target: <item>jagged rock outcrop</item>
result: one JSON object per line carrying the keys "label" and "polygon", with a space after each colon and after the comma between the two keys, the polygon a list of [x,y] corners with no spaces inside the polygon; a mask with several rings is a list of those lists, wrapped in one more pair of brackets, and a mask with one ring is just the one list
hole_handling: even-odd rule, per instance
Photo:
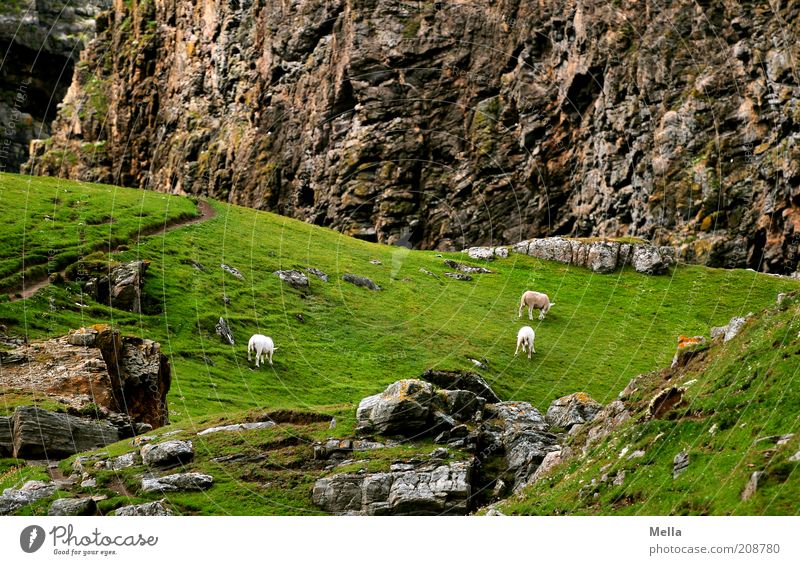
{"label": "jagged rock outcrop", "polygon": [[73,70],[85,43],[95,36],[95,19],[100,12],[110,7],[113,0],[13,0],[0,3],[0,48],[5,55],[0,70],[0,123],[2,127],[2,142],[0,146],[0,171],[17,172],[29,157],[29,146],[32,139],[49,137],[52,123],[56,116],[59,102],[63,99],[72,80]]}
{"label": "jagged rock outcrop", "polygon": [[467,513],[472,489],[470,480],[471,463],[462,461],[448,463],[430,462],[416,466],[412,464],[393,464],[389,472],[359,474],[355,473],[337,474],[317,480],[312,495],[313,502],[328,512],[339,514],[364,515],[462,515]]}
{"label": "jagged rock outcrop", "polygon": [[142,313],[142,305],[144,281],[145,274],[149,265],[149,261],[136,260],[131,262],[106,266],[101,264],[102,269],[95,269],[83,270],[80,261],[75,268],[66,270],[68,278],[83,281],[83,291],[96,301],[107,304],[113,307],[136,313]]}
{"label": "jagged rock outcrop", "polygon": [[12,418],[14,457],[29,459],[59,459],[80,452],[104,446],[122,439],[118,428],[104,421],[94,421],[65,414],[59,414],[31,406],[24,406],[16,409]]}
{"label": "jagged rock outcrop", "polygon": [[525,240],[512,246],[513,252],[525,254],[535,257],[583,267],[599,273],[609,273],[630,265],[638,272],[648,274],[662,274],[671,266],[675,264],[675,250],[667,245],[659,247],[645,243],[632,243],[610,240],[586,240],[558,237]]}
{"label": "jagged rock outcrop", "polygon": [[583,392],[579,392],[556,399],[552,402],[547,411],[544,419],[552,426],[568,430],[575,426],[591,421],[603,406]]}
{"label": "jagged rock outcrop", "polygon": [[[13,363],[4,363],[0,378],[0,386],[38,392],[64,403],[75,413],[110,420],[112,424],[120,428],[129,427],[129,435],[143,431],[142,424],[158,428],[169,423],[166,397],[171,384],[171,368],[158,343],[136,337],[122,336],[110,326],[101,324],[72,331],[68,336],[24,345],[6,353],[17,360]],[[0,446],[3,433],[0,429]]]}
{"label": "jagged rock outcrop", "polygon": [[26,482],[23,486],[18,489],[9,488],[4,490],[2,495],[0,495],[0,515],[8,515],[25,506],[43,498],[47,498],[55,493],[57,487],[53,482],[33,480]]}
{"label": "jagged rock outcrop", "polygon": [[60,111],[51,142],[35,144],[31,171],[173,192],[199,194],[294,216],[365,239],[451,250],[474,245],[494,245],[549,235],[646,237],[657,245],[676,245],[683,260],[788,273],[797,270],[800,184],[800,84],[791,62],[798,60],[799,5],[792,3],[620,1],[612,3],[569,0],[407,4],[393,0],[302,0],[292,3],[222,2],[199,9],[184,2],[118,2],[97,21],[98,36],[85,52]]}

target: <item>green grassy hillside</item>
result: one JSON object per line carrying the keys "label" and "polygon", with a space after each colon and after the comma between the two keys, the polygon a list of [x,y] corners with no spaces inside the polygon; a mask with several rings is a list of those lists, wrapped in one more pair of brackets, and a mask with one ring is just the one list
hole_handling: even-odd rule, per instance
{"label": "green grassy hillside", "polygon": [[[206,422],[241,419],[240,412],[287,409],[334,413],[340,422],[335,435],[352,433],[354,405],[397,379],[417,376],[428,367],[475,369],[468,357],[488,360],[488,370],[480,371],[503,399],[526,400],[544,411],[554,398],[583,389],[603,404],[613,399],[632,377],[670,363],[678,335],[706,334],[709,327],[774,304],[776,293],[800,288],[798,282],[750,272],[680,266],[664,276],[652,277],[629,271],[601,276],[582,269],[513,254],[488,266],[496,273],[475,275],[470,283],[443,277],[445,258],[469,262],[465,254],[413,251],[354,240],[336,232],[264,212],[211,201],[217,213],[213,219],[147,238],[112,255],[115,261],[145,259],[152,262],[147,276],[148,315],[131,314],[89,301],[74,283],[47,286],[28,300],[0,302],[0,322],[11,332],[33,339],[62,334],[71,328],[102,322],[112,323],[124,333],[158,340],[172,362],[174,379],[169,399],[174,428],[192,430]],[[87,254],[135,233],[139,227],[195,213],[195,205],[188,199],[119,188],[98,187],[59,180],[4,175],[0,177],[0,219],[15,237],[3,240],[2,259],[10,263],[22,255],[22,243],[34,237],[46,247],[76,232],[83,236],[69,248]],[[536,354],[532,360],[513,357],[516,333],[523,322],[516,317],[519,297],[526,288],[544,291],[556,304],[543,322],[528,322],[536,331]],[[272,336],[278,348],[273,367],[253,368],[246,356],[247,339],[256,331]],[[310,275],[311,289],[302,293],[279,280],[274,270],[313,266],[330,275],[327,283]],[[244,506],[238,512],[285,513],[285,504],[310,512],[306,476],[299,479],[306,498]],[[76,198],[91,203],[92,217],[113,216],[114,222],[91,232],[82,215],[73,213]],[[345,272],[371,277],[383,290],[369,291],[340,280]],[[234,331],[236,346],[224,345],[213,329],[222,315]],[[15,405],[31,401],[21,391],[5,391],[0,412],[9,412]],[[302,444],[331,434],[324,426],[299,432]],[[237,513],[233,503],[216,509],[213,503],[188,512]],[[219,268],[223,262],[244,274],[242,281]],[[17,273],[9,266],[5,280],[13,280]],[[40,218],[45,212],[53,219],[42,225]],[[252,431],[255,442],[269,442]]]}

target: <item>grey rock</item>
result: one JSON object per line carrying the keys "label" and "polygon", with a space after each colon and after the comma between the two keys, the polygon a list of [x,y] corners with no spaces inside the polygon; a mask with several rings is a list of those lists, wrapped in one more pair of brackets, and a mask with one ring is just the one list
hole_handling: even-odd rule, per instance
{"label": "grey rock", "polygon": [[689,465],[690,461],[689,455],[686,451],[682,451],[676,455],[673,460],[673,478],[675,479],[687,469]]}
{"label": "grey rock", "polygon": [[241,272],[237,269],[229,266],[225,264],[221,264],[221,268],[235,277],[240,280],[244,280],[244,277]]}
{"label": "grey rock", "polygon": [[788,458],[788,461],[792,462],[796,462],[800,461],[800,450],[798,451]]}
{"label": "grey rock", "polygon": [[135,313],[142,313],[141,304],[145,274],[150,262],[138,260],[125,263],[112,269],[109,275],[109,293],[112,306]]}
{"label": "grey rock", "polygon": [[756,492],[758,487],[759,481],[764,472],[761,471],[756,471],[751,474],[750,478],[743,491],[741,495],[741,500],[746,501],[750,499]]}
{"label": "grey rock", "polygon": [[526,483],[526,485],[533,484],[540,479],[544,477],[557,466],[563,462],[562,451],[558,450],[559,451],[552,451],[546,454],[541,463],[534,473],[531,476]]}
{"label": "grey rock", "polygon": [[656,246],[644,245],[634,245],[633,251],[632,264],[636,272],[652,275],[662,274],[669,266],[669,259],[665,260]]}
{"label": "grey rock", "polygon": [[323,442],[319,442],[314,445],[314,459],[324,460],[334,456],[343,456],[349,453],[367,451],[397,445],[396,442],[387,442],[385,443],[361,439],[339,439],[331,438]]}
{"label": "grey rock", "polygon": [[304,289],[309,287],[309,280],[302,272],[295,270],[279,270],[274,273],[284,282],[297,289]]}
{"label": "grey rock", "polygon": [[407,379],[391,383],[383,393],[362,399],[357,410],[357,432],[372,432],[390,435],[397,434],[410,435],[430,430],[433,413],[432,408],[437,398],[436,391],[430,383],[415,379]]}
{"label": "grey rock", "polygon": [[469,281],[473,280],[472,276],[464,273],[459,273],[445,272],[442,274],[446,277],[458,280]]}
{"label": "grey rock", "polygon": [[478,397],[475,393],[465,390],[445,390],[441,392],[444,398],[448,415],[458,421],[463,422],[470,421],[475,417],[476,413],[483,409],[485,402],[483,398]]}
{"label": "grey rock", "polygon": [[121,507],[114,511],[114,515],[121,516],[170,516],[174,513],[166,507],[163,499],[158,501]]}
{"label": "grey rock", "polygon": [[375,291],[381,290],[379,286],[367,277],[347,273],[342,276],[343,280],[357,286],[369,289]]}
{"label": "grey rock", "polygon": [[110,459],[105,463],[107,463],[106,468],[113,470],[120,470],[126,468],[133,467],[136,463],[136,453],[127,453]]}
{"label": "grey rock", "polygon": [[269,421],[265,421],[261,422],[249,422],[213,427],[205,429],[197,433],[198,436],[201,436],[213,433],[222,432],[227,432],[251,430],[264,429],[270,428],[276,426],[275,422]]}
{"label": "grey rock", "polygon": [[430,369],[421,374],[420,378],[441,388],[448,390],[464,390],[469,391],[491,403],[501,402],[499,398],[486,381],[478,373],[458,371],[446,371]]}
{"label": "grey rock", "polygon": [[144,464],[151,467],[167,467],[189,463],[194,458],[194,449],[191,441],[171,440],[157,444],[148,444],[143,446],[140,451],[142,458]]}
{"label": "grey rock", "polygon": [[444,260],[445,265],[460,272],[473,274],[476,273],[492,273],[494,272],[484,267],[479,267],[473,266],[447,259],[448,260]]}
{"label": "grey rock", "polygon": [[220,317],[218,322],[215,326],[215,331],[220,337],[222,341],[230,345],[235,345],[235,340],[233,334],[227,323],[223,317]]}
{"label": "grey rock", "polygon": [[450,457],[450,453],[448,449],[444,448],[436,448],[428,455],[432,459],[446,459]]}
{"label": "grey rock", "polygon": [[712,327],[710,331],[711,338],[714,339],[722,338],[724,343],[728,342],[737,336],[748,320],[753,315],[750,313],[745,317],[733,317],[727,325],[720,327]]}
{"label": "grey rock", "polygon": [[81,488],[91,489],[96,487],[97,485],[96,479],[92,477],[93,478],[88,478],[83,480],[80,484]]}
{"label": "grey rock", "polygon": [[89,420],[69,415],[56,413],[31,406],[17,407],[12,417],[12,424],[14,436],[13,447],[14,456],[27,459],[51,459],[60,458],[113,443],[121,439],[117,428],[104,422]]}
{"label": "grey rock", "polygon": [[0,457],[11,457],[13,452],[13,439],[11,425],[11,418],[3,416],[0,416]]}
{"label": "grey rock", "polygon": [[488,247],[472,247],[467,250],[468,256],[473,259],[476,259],[489,261],[495,259],[495,253],[494,248]]}
{"label": "grey rock", "polygon": [[320,479],[315,483],[312,495],[313,502],[328,512],[339,514],[382,515],[462,515],[468,512],[471,493],[471,482],[472,468],[469,462],[458,461],[447,464],[434,461],[417,466],[410,464],[395,464],[390,472],[359,474],[340,474]]}
{"label": "grey rock", "polygon": [[23,507],[43,498],[46,498],[54,494],[57,488],[52,482],[38,481],[34,480],[26,482],[20,489],[5,489],[0,497],[0,515],[8,515]]}
{"label": "grey rock", "polygon": [[597,242],[590,245],[587,259],[589,268],[594,272],[606,274],[615,271],[618,267],[618,262],[619,245],[607,242]]}
{"label": "grey rock", "polygon": [[500,427],[500,439],[504,448],[507,470],[514,478],[514,491],[521,489],[540,465],[547,453],[560,450],[556,436],[549,431],[549,426],[539,411],[526,402],[516,402],[512,401],[486,405],[487,420]]}
{"label": "grey rock", "polygon": [[83,498],[61,498],[54,501],[48,510],[48,516],[94,516],[97,512],[97,504],[90,496]]}
{"label": "grey rock", "polygon": [[566,396],[562,397],[553,401],[546,412],[545,419],[549,425],[569,430],[574,426],[591,421],[602,408],[602,405],[594,400],[585,393],[579,392]]}
{"label": "grey rock", "polygon": [[214,480],[212,476],[204,474],[191,472],[192,473],[181,473],[155,478],[142,478],[142,492],[161,492],[184,491],[200,491],[210,489]]}
{"label": "grey rock", "polygon": [[307,272],[312,274],[324,282],[328,282],[329,278],[326,273],[316,268],[312,267],[306,267],[305,269]]}

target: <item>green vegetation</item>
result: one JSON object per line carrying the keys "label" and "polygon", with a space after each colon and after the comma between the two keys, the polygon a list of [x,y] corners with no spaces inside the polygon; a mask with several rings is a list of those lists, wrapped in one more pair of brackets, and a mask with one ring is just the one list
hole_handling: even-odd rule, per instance
{"label": "green vegetation", "polygon": [[[11,332],[35,339],[63,334],[84,324],[111,323],[123,332],[159,340],[174,369],[169,400],[173,427],[194,440],[198,453],[189,470],[208,471],[219,480],[210,492],[169,496],[179,512],[203,514],[298,513],[318,512],[310,503],[310,485],[325,469],[310,457],[313,440],[353,434],[355,406],[362,397],[376,393],[395,380],[417,376],[428,368],[475,369],[469,358],[488,360],[488,370],[480,371],[502,398],[529,401],[543,412],[554,398],[582,390],[603,403],[611,402],[632,377],[670,364],[678,335],[707,334],[709,327],[774,304],[776,293],[800,288],[798,282],[750,272],[680,266],[666,276],[650,277],[627,270],[609,276],[516,254],[488,265],[496,273],[477,275],[469,283],[443,277],[445,258],[474,263],[459,253],[419,252],[368,243],[289,218],[211,201],[217,217],[135,243],[136,232],[195,212],[192,201],[149,192],[3,174],[0,212],[7,225],[0,252],[4,264],[35,244],[44,265],[50,248],[75,254],[49,269],[62,268],[95,250],[128,243],[124,251],[87,259],[102,261],[150,260],[145,292],[156,314],[140,315],[115,310],[82,296],[77,282],[50,285],[28,300],[0,304],[0,321]],[[335,416],[339,425],[331,431],[324,422],[196,438],[193,432],[218,422],[241,422],[260,412],[277,409],[310,410]],[[135,476],[142,468],[98,475],[112,497],[103,503],[105,511],[138,498]],[[526,289],[545,291],[556,304],[544,322],[517,319],[518,296]],[[278,346],[273,367],[254,368],[247,362],[246,345],[251,333],[270,334]],[[309,274],[310,289],[301,292],[280,281],[273,271],[311,266],[325,271],[331,279],[326,283]],[[536,354],[532,360],[512,357],[518,328],[529,323],[536,331]],[[515,512],[590,511],[553,501],[518,503]],[[393,450],[354,455],[375,470],[404,455]],[[270,462],[223,464],[210,459],[231,453],[265,453]],[[345,272],[371,277],[383,290],[369,291],[340,280]],[[226,318],[236,337],[236,346],[224,345],[213,329],[220,316]],[[675,422],[648,423],[648,438]],[[420,442],[409,448],[409,454],[430,452],[432,445]],[[135,449],[126,440],[107,449],[117,453]],[[219,267],[223,263],[242,271],[241,281]],[[91,223],[108,215],[114,223]],[[674,436],[681,442],[690,437],[689,431]],[[599,512],[618,510],[607,503]],[[669,509],[667,501],[651,510]]]}
{"label": "green vegetation", "polygon": [[0,174],[0,220],[3,226],[3,236],[0,240],[0,291],[16,290],[21,287],[23,274],[29,282],[58,271],[95,250],[112,248],[136,238],[139,233],[151,231],[171,222],[196,215],[195,205],[190,200],[149,192],[122,190],[112,186],[69,182],[57,179]]}

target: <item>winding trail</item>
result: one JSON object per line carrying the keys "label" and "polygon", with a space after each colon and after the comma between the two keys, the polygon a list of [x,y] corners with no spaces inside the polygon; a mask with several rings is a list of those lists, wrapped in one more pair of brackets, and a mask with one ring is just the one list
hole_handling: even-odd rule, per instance
{"label": "winding trail", "polygon": [[[216,210],[205,200],[199,200],[197,208],[199,215],[194,217],[167,223],[165,225],[142,230],[138,233],[133,244],[138,245],[142,238],[162,235],[171,231],[190,225],[197,224],[210,220],[216,216]],[[26,285],[24,281],[22,289],[12,289],[7,291],[11,302],[29,298],[41,289],[49,285],[52,273],[37,279]],[[63,277],[66,269],[57,272]],[[111,252],[117,252],[119,249],[115,249]]]}

